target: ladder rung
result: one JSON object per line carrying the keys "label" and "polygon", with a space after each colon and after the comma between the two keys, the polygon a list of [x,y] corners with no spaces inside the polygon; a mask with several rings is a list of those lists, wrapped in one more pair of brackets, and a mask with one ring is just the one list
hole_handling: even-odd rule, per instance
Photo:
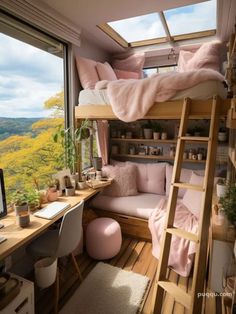
{"label": "ladder rung", "polygon": [[207,142],[211,139],[209,137],[205,137],[191,136],[183,136],[179,138],[184,141],[190,141],[203,142]]}
{"label": "ladder rung", "polygon": [[198,236],[196,234],[188,232],[184,230],[178,228],[172,227],[174,228],[167,228],[166,231],[167,232],[173,235],[179,236],[180,237],[194,242],[197,243],[199,242]]}
{"label": "ladder rung", "polygon": [[190,189],[198,191],[204,192],[205,189],[201,186],[187,183],[179,183],[175,182],[177,183],[173,183],[174,188],[175,187],[187,189]]}
{"label": "ladder rung", "polygon": [[175,299],[175,301],[181,304],[188,309],[190,309],[191,305],[191,296],[182,289],[178,287],[175,283],[168,281],[159,281],[158,284],[161,287]]}

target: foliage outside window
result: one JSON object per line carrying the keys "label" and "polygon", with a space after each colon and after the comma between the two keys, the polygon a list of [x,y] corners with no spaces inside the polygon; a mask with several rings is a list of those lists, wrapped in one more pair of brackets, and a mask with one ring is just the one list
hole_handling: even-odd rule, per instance
{"label": "foliage outside window", "polygon": [[42,189],[50,179],[51,175],[62,169],[62,164],[58,161],[63,149],[59,143],[54,143],[53,136],[59,125],[64,125],[64,93],[63,89],[64,83],[63,57],[59,57],[18,40],[0,33],[0,81],[2,82],[0,90],[0,168],[4,168],[4,173],[7,196],[8,203],[15,190],[29,190],[33,188]]}

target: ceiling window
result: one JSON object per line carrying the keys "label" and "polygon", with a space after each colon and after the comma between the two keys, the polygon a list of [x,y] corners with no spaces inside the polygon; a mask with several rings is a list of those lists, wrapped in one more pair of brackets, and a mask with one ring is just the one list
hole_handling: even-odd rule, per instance
{"label": "ceiling window", "polygon": [[159,17],[158,13],[153,13],[151,14],[139,16],[108,23],[109,27],[110,26],[129,43],[130,42],[140,41],[162,37],[165,37],[165,32],[162,24]]}
{"label": "ceiling window", "polygon": [[213,1],[208,1],[201,3],[186,6],[170,10],[164,11],[164,15],[171,35],[172,36],[197,32],[200,32],[209,30],[216,29],[216,0],[211,0]]}
{"label": "ceiling window", "polygon": [[98,25],[98,27],[106,33],[122,46],[125,47],[134,47],[161,43],[171,41],[173,42],[181,40],[197,38],[215,35],[216,27],[216,0],[209,0],[197,4],[180,7],[166,11],[156,12],[150,14],[139,16],[129,18]]}

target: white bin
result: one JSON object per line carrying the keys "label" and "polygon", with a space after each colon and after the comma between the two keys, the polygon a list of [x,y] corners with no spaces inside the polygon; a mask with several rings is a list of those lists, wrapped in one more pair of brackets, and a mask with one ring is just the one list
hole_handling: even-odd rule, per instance
{"label": "white bin", "polygon": [[46,257],[46,258],[41,259],[35,263],[34,267],[35,273],[35,280],[38,287],[42,288],[46,288],[50,286],[55,282],[57,269],[57,258]]}

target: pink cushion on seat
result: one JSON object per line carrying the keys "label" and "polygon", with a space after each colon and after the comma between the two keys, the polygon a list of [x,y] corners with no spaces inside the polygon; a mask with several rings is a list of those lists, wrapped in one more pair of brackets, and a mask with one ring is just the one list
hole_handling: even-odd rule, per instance
{"label": "pink cushion on seat", "polygon": [[164,195],[165,193],[165,173],[166,163],[141,163],[127,162],[127,164],[135,165],[137,168],[137,188],[139,192],[143,192],[157,194]]}
{"label": "pink cushion on seat", "polygon": [[121,229],[119,223],[113,219],[109,218],[98,218],[89,223],[86,232],[86,245],[87,251],[90,256],[95,259],[101,260],[108,259],[113,257],[119,253],[121,247],[122,241]]}

